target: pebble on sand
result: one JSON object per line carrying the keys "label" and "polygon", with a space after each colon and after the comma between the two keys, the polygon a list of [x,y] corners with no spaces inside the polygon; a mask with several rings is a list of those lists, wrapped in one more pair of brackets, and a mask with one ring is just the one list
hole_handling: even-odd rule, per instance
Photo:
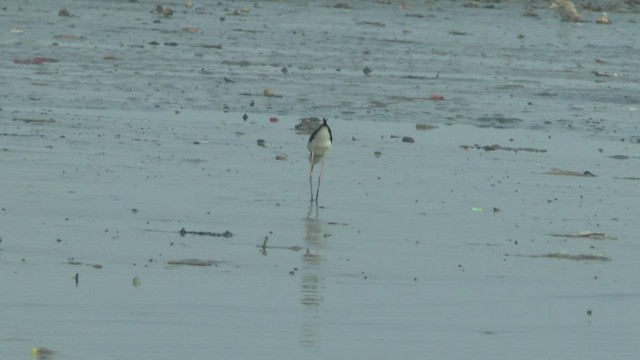
{"label": "pebble on sand", "polygon": [[602,14],[596,21],[596,23],[601,24],[605,24],[607,25],[612,23],[610,19],[608,17],[606,12],[602,12]]}
{"label": "pebble on sand", "polygon": [[583,20],[582,16],[578,12],[573,2],[568,0],[558,0],[552,3],[551,7],[556,9],[562,20],[562,21],[573,22],[582,22]]}
{"label": "pebble on sand", "polygon": [[269,97],[274,97],[275,95],[275,93],[273,89],[269,88],[265,88],[263,92],[264,96]]}
{"label": "pebble on sand", "polygon": [[431,124],[425,123],[417,123],[416,125],[416,129],[425,131],[430,130],[437,128],[437,126]]}

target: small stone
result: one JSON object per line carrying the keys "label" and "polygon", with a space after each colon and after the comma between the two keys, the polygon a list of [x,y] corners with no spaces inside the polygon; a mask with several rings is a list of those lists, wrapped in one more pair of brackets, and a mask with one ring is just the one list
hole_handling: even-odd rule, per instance
{"label": "small stone", "polygon": [[416,129],[419,130],[424,130],[422,131],[431,130],[437,128],[437,126],[425,123],[417,123],[416,125]]}
{"label": "small stone", "polygon": [[414,143],[416,141],[411,137],[407,136],[403,136],[405,137],[402,137],[402,142],[410,143]]}
{"label": "small stone", "polygon": [[71,14],[66,7],[59,10],[58,16],[69,17],[71,16]]}
{"label": "small stone", "polygon": [[263,92],[264,96],[268,97],[272,97],[275,96],[275,93],[273,89],[269,88],[265,88]]}
{"label": "small stone", "polygon": [[282,161],[286,161],[288,158],[287,154],[283,153],[280,153],[276,155],[275,159],[278,160]]}
{"label": "small stone", "polygon": [[606,13],[607,12],[603,12],[601,16],[596,20],[596,23],[601,24],[611,24],[611,20],[608,17]]}

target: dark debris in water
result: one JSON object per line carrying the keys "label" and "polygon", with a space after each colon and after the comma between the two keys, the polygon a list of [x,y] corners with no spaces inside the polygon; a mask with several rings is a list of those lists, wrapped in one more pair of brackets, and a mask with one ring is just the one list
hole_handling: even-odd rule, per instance
{"label": "dark debris in water", "polygon": [[46,124],[55,123],[56,121],[55,119],[49,118],[14,118],[13,121],[20,121],[29,124]]}
{"label": "dark debris in water", "polygon": [[193,235],[207,236],[218,237],[222,237],[229,238],[233,237],[233,234],[229,231],[225,231],[222,233],[213,232],[207,231],[189,231],[184,228],[182,228],[178,233],[182,236],[188,235],[186,234]]}
{"label": "dark debris in water", "polygon": [[612,159],[619,160],[628,160],[634,158],[640,158],[640,157],[635,157],[637,156],[631,157],[632,156],[617,154],[619,155],[612,155],[607,157]]}
{"label": "dark debris in water", "polygon": [[298,251],[302,249],[302,247],[296,245],[292,246],[273,246],[267,245],[269,240],[269,236],[265,236],[262,245],[255,245],[259,248],[262,255],[267,256],[267,249],[276,249],[285,250]]}
{"label": "dark debris in water", "polygon": [[482,146],[482,145],[475,144],[473,145],[460,145],[460,147],[466,150],[473,149],[488,151],[494,151],[498,150],[509,151],[519,152],[521,151],[526,152],[545,153],[549,150],[545,149],[542,149],[526,147],[507,147],[496,144],[492,145],[486,145]]}
{"label": "dark debris in water", "polygon": [[205,267],[212,266],[216,266],[220,263],[218,262],[213,260],[207,259],[190,259],[169,260],[168,265],[178,266],[179,265],[196,266]]}
{"label": "dark debris in water", "polygon": [[73,258],[68,258],[67,260],[67,264],[70,265],[84,265],[89,266],[95,269],[102,269],[103,267],[103,265],[99,264],[94,264],[86,263],[86,264],[76,260]]}
{"label": "dark debris in water", "polygon": [[505,256],[523,257],[538,258],[545,258],[564,259],[580,261],[611,261],[612,259],[603,255],[595,254],[580,254],[576,255],[572,254],[568,254],[563,252],[553,252],[555,253],[550,253],[538,255],[519,255],[505,254]]}
{"label": "dark debris in water", "polygon": [[602,232],[582,231],[576,234],[548,234],[554,237],[577,238],[589,239],[602,240],[616,240],[616,237],[609,236]]}
{"label": "dark debris in water", "polygon": [[494,115],[486,116],[482,116],[475,119],[475,124],[480,127],[503,128],[510,128],[517,124],[522,122],[523,120],[519,118],[513,117],[506,117],[500,114],[496,114]]}
{"label": "dark debris in water", "polygon": [[46,63],[56,63],[60,61],[60,60],[53,58],[39,57],[35,57],[33,58],[23,59],[19,59],[13,60],[14,63],[19,64],[23,64],[40,65]]}
{"label": "dark debris in water", "polygon": [[585,171],[583,172],[566,170],[554,168],[550,170],[545,174],[554,175],[566,176],[587,177],[596,177],[596,175],[589,171]]}

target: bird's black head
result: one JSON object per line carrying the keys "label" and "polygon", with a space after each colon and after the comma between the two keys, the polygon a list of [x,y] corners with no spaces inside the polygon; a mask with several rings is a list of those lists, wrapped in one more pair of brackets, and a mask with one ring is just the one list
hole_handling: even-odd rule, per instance
{"label": "bird's black head", "polygon": [[323,124],[320,126],[325,126],[327,129],[329,133],[331,143],[333,141],[332,134],[330,127],[328,126],[327,119],[323,117]]}

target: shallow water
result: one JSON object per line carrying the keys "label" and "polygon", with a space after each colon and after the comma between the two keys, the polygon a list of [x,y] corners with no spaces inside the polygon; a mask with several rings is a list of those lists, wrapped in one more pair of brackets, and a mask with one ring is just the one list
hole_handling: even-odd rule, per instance
{"label": "shallow water", "polygon": [[[639,351],[637,271],[638,187],[637,60],[625,55],[637,50],[635,14],[614,14],[614,26],[562,23],[546,9],[535,9],[540,18],[521,17],[522,4],[499,4],[497,9],[468,9],[456,3],[414,4],[408,11],[384,4],[354,4],[353,9],[334,9],[333,3],[261,2],[243,16],[228,15],[246,4],[232,2],[181,8],[168,20],[149,13],[156,3],[69,2],[70,18],[60,17],[51,3],[34,1],[0,12],[3,22],[25,31],[2,35],[2,110],[0,114],[0,238],[1,319],[0,355],[12,358],[26,357],[33,347],[45,346],[64,359],[255,358],[401,357],[567,359],[630,358]],[[336,142],[326,161],[319,208],[308,204],[306,135],[296,135],[292,128],[302,116],[328,116]],[[553,253],[606,256],[611,261],[584,261],[539,257]],[[61,62],[38,65],[14,64],[13,60],[37,56],[56,58]],[[212,259],[216,266],[170,266],[169,260]],[[180,236],[179,230],[231,232],[234,237]],[[475,149],[474,144],[547,150],[543,152]],[[552,168],[594,173],[596,177],[549,175]],[[588,230],[606,233],[607,239],[561,237]],[[432,131],[416,131],[417,121],[440,125]],[[598,79],[591,70],[623,75]],[[267,86],[283,97],[263,97]],[[393,136],[412,136],[416,143],[405,143]],[[433,94],[443,94],[444,101],[426,100]],[[278,153],[288,154],[288,161],[274,160]],[[86,37],[71,41],[59,33]],[[182,31],[183,27],[199,27],[195,34]],[[204,48],[201,44],[221,44],[221,49]],[[367,77],[361,72],[365,65],[374,71]]]}

